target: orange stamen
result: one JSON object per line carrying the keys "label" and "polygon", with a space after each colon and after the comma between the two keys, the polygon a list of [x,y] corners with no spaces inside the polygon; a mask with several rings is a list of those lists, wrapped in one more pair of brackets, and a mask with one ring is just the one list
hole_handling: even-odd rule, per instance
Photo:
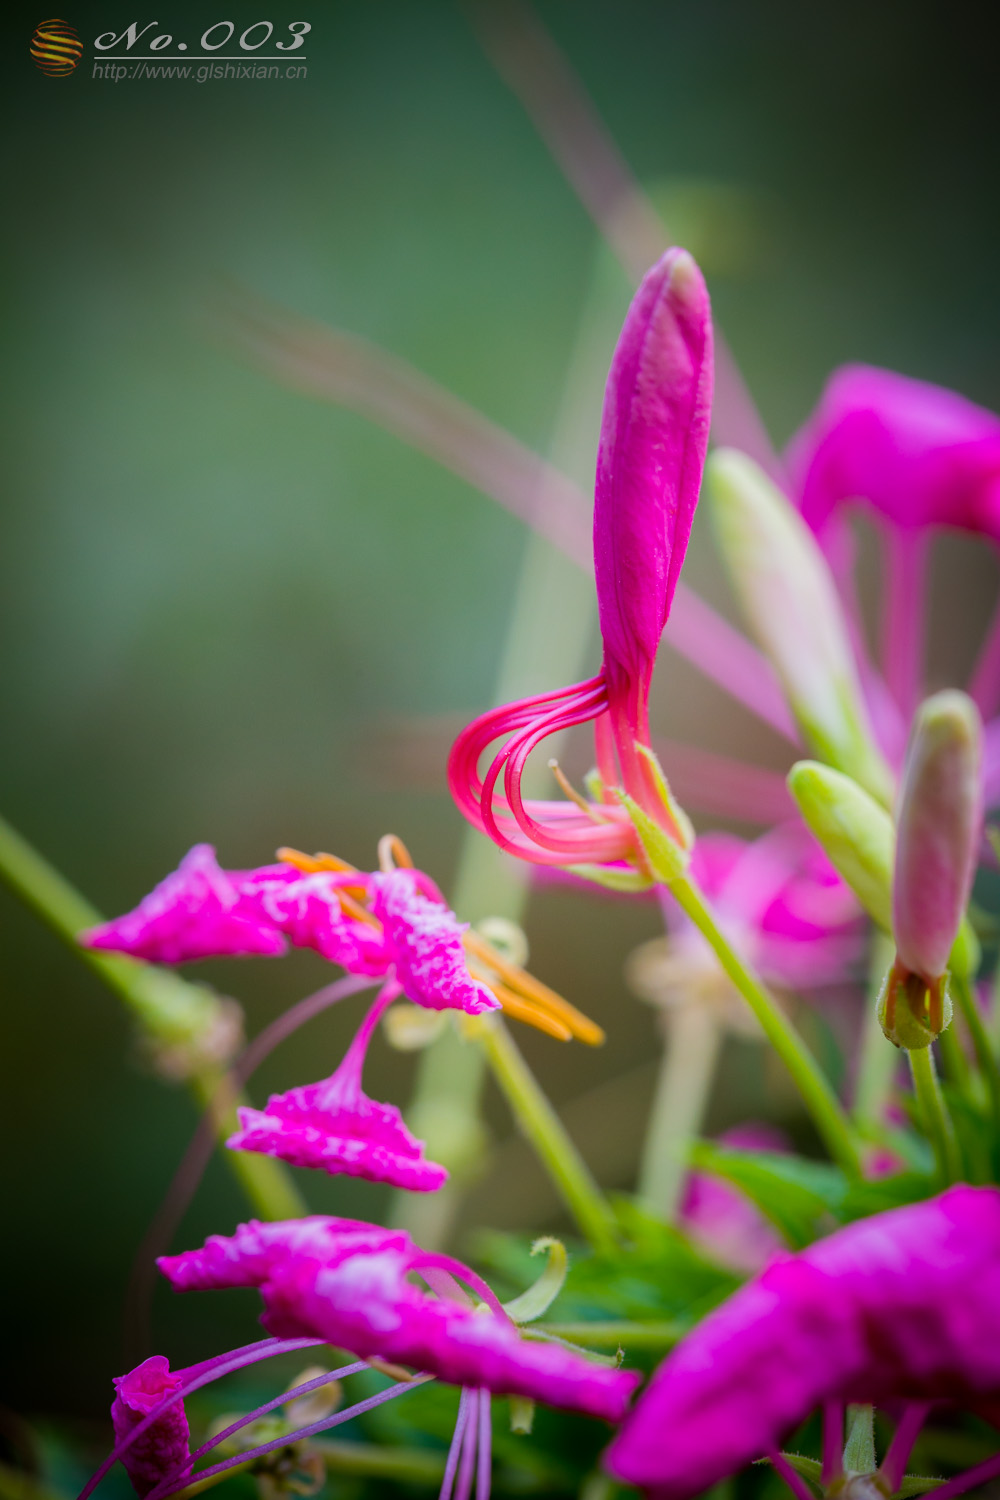
{"label": "orange stamen", "polygon": [[[504,991],[530,1007],[532,1016],[542,1015],[556,1022],[559,1027],[589,1045],[600,1045],[605,1039],[605,1034],[601,1028],[562,997],[527,972],[505,958],[479,934],[471,930],[462,935],[467,950],[481,963],[501,977]],[[500,990],[494,982],[489,985],[500,996]]]}
{"label": "orange stamen", "polygon": [[571,1041],[573,1035],[569,1028],[559,1021],[536,1007],[501,984],[495,983],[489,986],[500,1001],[505,1014],[532,1026],[561,1041]]}
{"label": "orange stamen", "polygon": [[386,834],[381,837],[378,844],[378,855],[380,868],[383,873],[388,873],[398,867],[413,869],[414,865],[412,858],[406,846],[400,838],[393,834]]}
{"label": "orange stamen", "polygon": [[292,865],[304,873],[333,872],[339,873],[356,872],[356,868],[348,862],[336,856],[321,852],[314,855],[308,855],[293,848],[283,846],[276,851],[276,857],[281,861]]}

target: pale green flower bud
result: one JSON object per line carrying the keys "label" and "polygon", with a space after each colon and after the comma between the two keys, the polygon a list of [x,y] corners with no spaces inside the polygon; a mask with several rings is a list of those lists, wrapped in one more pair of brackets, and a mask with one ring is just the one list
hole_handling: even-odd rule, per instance
{"label": "pale green flower bud", "polygon": [[848,776],[816,761],[800,761],[792,767],[786,783],[805,821],[844,881],[848,884],[872,919],[888,933],[892,928],[892,876],[895,839],[891,816],[866,790]]}
{"label": "pale green flower bud", "polygon": [[710,456],[705,473],[717,539],[733,583],[754,633],[776,670],[790,704],[807,740],[821,758],[851,776],[885,805],[892,801],[892,776],[877,747],[862,696],[842,610],[830,570],[816,540],[794,507],[754,462],[734,449],[719,449]]}

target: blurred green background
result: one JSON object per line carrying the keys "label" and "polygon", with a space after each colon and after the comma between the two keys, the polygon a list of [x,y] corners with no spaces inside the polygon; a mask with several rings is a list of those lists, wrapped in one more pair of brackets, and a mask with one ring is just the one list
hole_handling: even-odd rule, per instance
{"label": "blurred green background", "polygon": [[[110,81],[90,77],[90,55],[70,79],[43,78],[27,54],[38,11],[19,6],[3,19],[5,414],[2,525],[0,810],[108,914],[130,907],[196,840],[210,840],[230,867],[266,861],[277,844],[333,849],[364,866],[389,828],[447,888],[464,833],[442,779],[449,730],[489,703],[525,532],[490,500],[363,420],[280,388],[218,341],[209,312],[227,279],[401,354],[542,452],[548,446],[598,255],[596,232],[518,104],[484,56],[462,9],[429,0],[307,6],[229,7],[235,22],[312,20],[306,80]],[[717,313],[778,442],[805,416],[831,365],[860,358],[948,384],[1000,408],[996,110],[993,60],[960,6],[576,0],[541,7],[627,157],[708,271]],[[121,1359],[121,1303],[131,1259],[194,1124],[188,1097],[141,1072],[120,1006],[2,890],[4,1402],[18,1410],[101,1418]],[[532,897],[528,921],[534,970],[609,1028],[600,1054],[522,1036],[526,1049],[605,1183],[627,1187],[653,1080],[653,1014],[627,994],[621,968],[630,947],[657,930],[656,909],[548,890]],[[665,652],[654,710],[660,732],[782,767],[781,745]],[[932,673],[959,681],[996,592],[992,559],[958,541],[943,547]],[[557,1217],[547,1189],[491,1097],[498,1168],[469,1201],[468,1222],[551,1224]],[[156,1342],[177,1363],[251,1336],[252,1297],[156,1301]],[[245,1003],[252,1032],[325,978],[322,964],[301,953],[279,963],[203,965],[204,976]],[[352,1001],[285,1046],[257,1076],[253,1096],[311,1078],[338,1058],[361,1007]],[[711,1124],[789,1107],[779,1081],[733,1044]],[[170,14],[79,2],[64,14],[85,38],[159,15],[164,29],[195,34],[224,13],[171,0]],[[244,1206],[223,1168],[213,1165],[180,1242],[231,1227]],[[415,1064],[377,1042],[367,1076],[373,1095],[406,1102]],[[308,1183],[317,1209],[377,1216],[385,1199],[367,1184]],[[697,530],[688,577],[728,608],[707,532]],[[592,465],[596,428],[576,468]]]}

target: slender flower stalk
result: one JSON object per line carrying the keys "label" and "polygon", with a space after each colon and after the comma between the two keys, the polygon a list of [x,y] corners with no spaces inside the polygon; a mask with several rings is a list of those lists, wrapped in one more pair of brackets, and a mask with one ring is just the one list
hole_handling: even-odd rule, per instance
{"label": "slender flower stalk", "polygon": [[909,1048],[907,1053],[917,1100],[923,1119],[924,1129],[933,1149],[937,1175],[941,1186],[948,1186],[960,1180],[964,1174],[955,1129],[942,1092],[931,1047]]}
{"label": "slender flower stalk", "polygon": [[616,1242],[613,1216],[589,1170],[573,1144],[553,1107],[535,1079],[510,1034],[500,1020],[487,1019],[479,1024],[481,1041],[490,1067],[522,1132],[546,1167],[558,1192],[589,1242],[599,1251],[613,1252]]}
{"label": "slender flower stalk", "polygon": [[731,944],[701,892],[689,876],[681,875],[670,884],[671,893],[711,946],[725,972],[746,1001],[769,1041],[788,1070],[830,1154],[850,1176],[859,1175],[860,1163],[856,1139],[848,1118],[833,1089],[795,1029],[766,987]]}

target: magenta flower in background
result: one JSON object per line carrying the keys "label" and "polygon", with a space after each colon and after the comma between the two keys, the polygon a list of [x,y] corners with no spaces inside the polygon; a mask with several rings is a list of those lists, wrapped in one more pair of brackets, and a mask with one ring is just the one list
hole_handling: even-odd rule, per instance
{"label": "magenta flower in background", "polygon": [[[122,1460],[138,1496],[143,1497],[164,1479],[177,1479],[190,1470],[189,1428],[182,1399],[168,1408],[159,1419],[151,1423],[124,1452]],[[184,1382],[183,1372],[171,1373],[166,1357],[155,1354],[124,1376],[114,1378],[115,1396],[111,1413],[115,1439],[118,1444],[141,1423],[165,1397],[180,1389]]]}
{"label": "magenta flower in background", "polygon": [[[1000,1191],[960,1185],[937,1198],[859,1221],[794,1255],[782,1255],[708,1317],[665,1359],[610,1447],[606,1462],[611,1473],[659,1500],[687,1500],[757,1458],[773,1454],[815,1407],[824,1403],[916,1403],[899,1423],[911,1446],[930,1402],[959,1403],[992,1420],[1000,1418]],[[886,1459],[888,1493],[897,1489],[909,1448]]]}
{"label": "magenta flower in background", "polygon": [[388,1183],[412,1191],[425,1192],[438,1190],[449,1177],[445,1168],[423,1157],[423,1144],[407,1129],[396,1106],[370,1100],[361,1087],[362,1070],[371,1036],[383,1012],[399,993],[398,984],[387,985],[379,995],[333,1076],[321,1082],[294,1088],[283,1094],[271,1096],[264,1110],[242,1107],[238,1111],[240,1129],[226,1142],[229,1148],[257,1152],[285,1160],[291,1165]]}
{"label": "magenta flower in background", "polygon": [[[846,979],[864,951],[864,931],[857,899],[833,868],[817,842],[800,825],[782,824],[751,843],[727,833],[711,832],[699,838],[692,853],[690,871],[711,901],[718,921],[736,945],[769,983],[795,990],[812,988]],[[674,955],[690,948],[709,957],[708,945],[668,895],[663,898]]]}
{"label": "magenta flower in background", "polygon": [[[232,1237],[211,1236],[202,1249],[162,1258],[157,1264],[177,1291],[252,1286],[262,1291],[264,1327],[280,1337],[317,1337],[365,1358],[378,1357],[425,1371],[451,1383],[501,1394],[517,1394],[613,1422],[621,1419],[639,1376],[598,1364],[559,1345],[525,1340],[503,1313],[489,1288],[468,1268],[449,1257],[422,1251],[405,1233],[355,1221],[320,1217],[266,1224],[252,1221],[239,1227]],[[474,1308],[448,1295],[454,1276],[471,1286],[493,1312]],[[413,1271],[446,1294],[434,1297],[408,1280]]]}
{"label": "magenta flower in background", "polygon": [[[741,1273],[752,1274],[760,1271],[785,1246],[777,1231],[748,1197],[729,1182],[712,1173],[695,1170],[688,1173],[680,1205],[679,1225],[694,1243],[722,1265]],[[747,1150],[786,1153],[791,1149],[788,1137],[775,1127],[760,1123],[747,1123],[723,1132],[718,1138],[718,1144]]]}
{"label": "magenta flower in background", "polygon": [[[687,253],[673,248],[648,272],[631,306],[613,360],[606,393],[597,468],[594,520],[594,554],[604,661],[600,674],[588,681],[490,711],[472,723],[456,740],[449,761],[449,782],[457,804],[469,820],[505,848],[536,863],[559,865],[642,860],[634,830],[610,791],[619,785],[682,842],[683,838],[659,792],[650,767],[635,747],[649,747],[648,699],[655,658],[683,562],[698,495],[708,436],[712,383],[712,332],[708,295],[698,268]],[[551,734],[594,720],[597,760],[606,795],[601,803],[524,801],[520,779],[530,752]],[[506,740],[481,780],[477,763],[491,743],[502,736]]]}
{"label": "magenta flower in background", "polygon": [[[923,692],[923,653],[926,622],[928,544],[934,528],[954,528],[978,534],[993,544],[1000,544],[1000,418],[949,390],[878,368],[857,365],[840,368],[829,380],[816,410],[788,447],[787,464],[795,496],[804,517],[826,547],[851,614],[871,708],[890,759],[901,758],[908,722]],[[848,506],[864,506],[881,521],[885,537],[887,581],[881,627],[882,684],[867,662],[852,572],[852,545],[845,522]],[[998,612],[979,657],[969,690],[986,718],[1000,709],[1000,616]]]}
{"label": "magenta flower in background", "polygon": [[864,503],[901,530],[916,530],[934,526],[965,529],[1000,540],[1000,418],[948,389],[875,367],[850,365],[833,372],[814,412],[792,442],[785,457],[803,517],[822,536],[845,503]]}

